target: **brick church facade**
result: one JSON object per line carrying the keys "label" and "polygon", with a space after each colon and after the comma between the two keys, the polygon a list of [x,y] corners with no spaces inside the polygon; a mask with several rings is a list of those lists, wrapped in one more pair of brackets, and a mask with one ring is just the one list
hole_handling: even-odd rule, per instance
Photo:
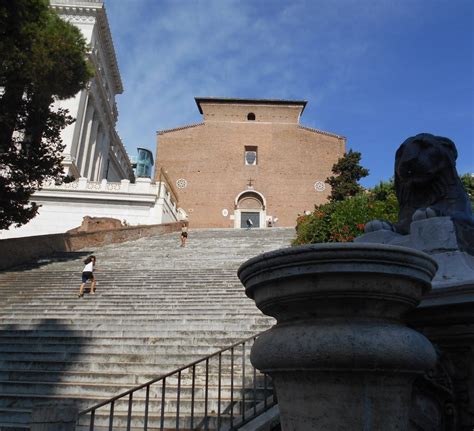
{"label": "brick church facade", "polygon": [[306,105],[306,101],[247,99],[195,98],[204,122],[157,132],[156,181],[162,175],[166,175],[174,186],[181,207],[188,216],[191,227],[244,227],[247,219],[251,219],[254,227],[279,226],[294,226],[299,212],[313,209],[314,205],[326,202],[330,189],[324,182],[331,173],[332,165],[345,153],[345,138],[338,135],[302,126],[299,121]]}

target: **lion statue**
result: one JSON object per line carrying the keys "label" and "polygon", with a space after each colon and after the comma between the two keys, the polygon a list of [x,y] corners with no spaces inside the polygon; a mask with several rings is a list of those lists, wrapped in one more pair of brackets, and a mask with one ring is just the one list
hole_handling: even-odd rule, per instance
{"label": "lion statue", "polygon": [[456,167],[457,151],[455,145],[450,139],[426,133],[421,133],[404,141],[398,149],[395,158],[395,188],[399,206],[399,220],[395,225],[385,221],[375,220],[368,223],[365,228],[365,233],[381,230],[391,230],[403,235],[409,234],[411,222],[433,217],[448,216],[453,220],[455,226],[458,239],[463,249],[469,253],[474,255],[474,221],[470,201],[457,174]]}

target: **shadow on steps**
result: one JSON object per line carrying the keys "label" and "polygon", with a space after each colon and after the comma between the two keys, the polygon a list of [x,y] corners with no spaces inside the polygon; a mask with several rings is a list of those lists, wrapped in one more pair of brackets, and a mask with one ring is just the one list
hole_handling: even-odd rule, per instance
{"label": "shadow on steps", "polygon": [[[48,404],[53,410],[57,404],[77,404],[78,409],[92,404],[96,401],[87,396],[87,391],[69,383],[68,388],[64,383],[66,374],[71,375],[71,371],[75,369],[88,368],[90,364],[82,362],[82,344],[86,341],[80,333],[54,319],[44,319],[38,324],[20,324],[2,325],[0,332],[0,430],[30,430],[32,410],[37,406]],[[48,338],[51,336],[74,340],[74,349],[61,349],[48,347]]]}

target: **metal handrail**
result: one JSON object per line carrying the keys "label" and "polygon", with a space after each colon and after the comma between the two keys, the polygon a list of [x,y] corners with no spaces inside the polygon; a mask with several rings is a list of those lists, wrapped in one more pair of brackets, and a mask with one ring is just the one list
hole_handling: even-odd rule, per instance
{"label": "metal handrail", "polygon": [[[96,411],[105,406],[109,405],[109,431],[113,431],[114,414],[116,401],[128,398],[127,421],[126,430],[131,431],[133,416],[133,395],[139,391],[146,389],[145,408],[143,412],[143,430],[147,431],[149,424],[150,389],[152,385],[162,382],[159,430],[170,429],[170,427],[164,428],[166,396],[166,380],[174,375],[178,377],[176,420],[176,430],[180,430],[180,407],[182,374],[190,369],[192,377],[190,426],[185,426],[187,430],[201,429],[202,424],[205,430],[215,429],[222,430],[224,414],[229,412],[230,425],[224,428],[229,431],[235,430],[236,426],[240,426],[267,410],[276,404],[276,397],[269,383],[270,377],[263,373],[264,390],[262,403],[257,398],[257,370],[250,364],[253,373],[246,374],[247,358],[246,346],[250,341],[254,342],[263,332],[247,338],[211,354],[133,388],[84,410],[79,413],[79,419],[90,414],[89,431],[94,431]],[[218,357],[218,386],[217,409],[217,422],[215,428],[209,428],[208,408],[209,396],[209,382],[210,360]],[[196,381],[196,367],[201,364],[205,364],[205,380],[204,391],[205,395],[203,419],[195,428],[195,393],[197,388]],[[222,364],[223,354],[230,351],[230,405],[225,409],[221,409],[222,399]],[[241,363],[242,375],[241,388],[241,400],[234,399],[234,373],[236,366],[235,351],[242,346]],[[241,405],[240,413],[236,418],[233,406],[240,401]],[[245,393],[246,389],[253,390],[253,400],[248,398]],[[251,375],[251,388],[247,384],[246,379],[247,375]],[[246,410],[246,401],[252,403],[251,408]],[[134,430],[139,429],[135,425]]]}

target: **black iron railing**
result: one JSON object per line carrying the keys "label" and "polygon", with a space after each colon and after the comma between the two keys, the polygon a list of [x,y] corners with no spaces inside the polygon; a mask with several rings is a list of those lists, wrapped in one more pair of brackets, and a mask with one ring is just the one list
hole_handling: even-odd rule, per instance
{"label": "black iron railing", "polygon": [[80,412],[77,430],[85,431],[108,430],[146,431],[153,430],[234,430],[275,405],[276,401],[270,377],[257,371],[251,364],[249,359],[250,349],[260,333],[183,367],[154,379]]}

